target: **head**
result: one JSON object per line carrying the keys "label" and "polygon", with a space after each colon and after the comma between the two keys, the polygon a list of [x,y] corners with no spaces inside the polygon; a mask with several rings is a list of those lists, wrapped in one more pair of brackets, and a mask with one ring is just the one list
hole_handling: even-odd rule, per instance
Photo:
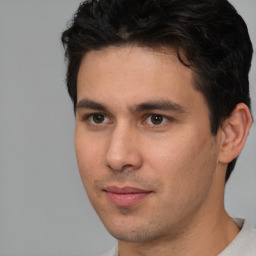
{"label": "head", "polygon": [[96,211],[111,234],[120,240],[135,242],[146,242],[166,237],[181,235],[191,221],[198,224],[197,220],[211,220],[213,215],[217,220],[224,211],[223,198],[225,183],[234,167],[236,159],[244,144],[251,122],[248,77],[252,55],[252,47],[244,21],[226,0],[95,0],[82,3],[69,27],[62,36],[68,62],[67,79],[68,91],[73,101],[76,118],[75,146],[80,174],[89,198]]}
{"label": "head", "polygon": [[[76,109],[77,99],[77,79],[79,70],[83,57],[92,50],[100,50],[112,46],[119,47],[133,45],[149,48],[160,52],[169,50],[175,53],[180,62],[187,68],[192,70],[193,76],[193,86],[202,94],[206,101],[209,109],[209,116],[212,135],[216,135],[219,128],[225,119],[230,116],[237,104],[243,102],[250,108],[250,103],[248,75],[250,69],[252,54],[252,46],[245,22],[228,1],[224,0],[188,0],[184,1],[176,0],[132,0],[128,1],[114,0],[101,0],[97,1],[86,1],[81,4],[70,26],[62,35],[62,41],[65,47],[68,63],[67,76],[66,80],[69,94]],[[228,165],[226,175],[226,181],[228,180],[236,162],[235,158]]]}

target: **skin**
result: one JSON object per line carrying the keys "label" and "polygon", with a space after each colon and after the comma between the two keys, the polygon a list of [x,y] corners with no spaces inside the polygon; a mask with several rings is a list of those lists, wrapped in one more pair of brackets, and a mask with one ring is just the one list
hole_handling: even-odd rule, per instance
{"label": "skin", "polygon": [[[209,111],[203,95],[193,87],[193,72],[182,65],[171,51],[167,54],[135,46],[111,47],[98,51],[91,51],[83,58],[78,75],[75,144],[78,166],[83,183],[91,203],[109,232],[119,240],[119,255],[217,255],[233,240],[239,231],[237,227],[225,211],[223,202],[225,172],[228,162],[239,153],[230,154],[230,145],[227,138],[238,138],[238,133],[229,122],[224,123],[225,129],[220,129],[215,137],[210,131]],[[108,186],[127,187],[134,187],[151,192],[135,204],[126,207],[114,205],[109,199],[105,190]],[[238,120],[244,111],[237,111]],[[239,146],[242,148],[245,137]],[[248,112],[243,116],[248,117]]]}

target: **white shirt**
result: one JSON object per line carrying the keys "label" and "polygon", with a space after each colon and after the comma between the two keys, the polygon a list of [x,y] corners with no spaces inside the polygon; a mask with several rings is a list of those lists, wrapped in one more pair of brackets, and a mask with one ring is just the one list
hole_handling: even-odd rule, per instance
{"label": "white shirt", "polygon": [[238,226],[241,230],[240,231],[233,241],[218,255],[221,256],[256,256],[256,229],[243,219],[240,219],[236,218],[238,219],[233,219]]}
{"label": "white shirt", "polygon": [[[233,219],[238,226],[241,230],[235,238],[218,256],[256,256],[256,229],[252,226],[246,221],[242,219],[234,218],[236,219]],[[102,256],[118,256],[118,247],[116,246]]]}

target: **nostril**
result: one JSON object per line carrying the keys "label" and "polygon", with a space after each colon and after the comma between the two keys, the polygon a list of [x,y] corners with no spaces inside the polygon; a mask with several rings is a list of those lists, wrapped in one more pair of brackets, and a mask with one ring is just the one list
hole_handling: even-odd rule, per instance
{"label": "nostril", "polygon": [[129,169],[135,168],[132,166],[134,165],[128,164],[126,164],[120,167],[112,167],[111,165],[107,164],[108,167],[111,171],[116,172],[123,172]]}

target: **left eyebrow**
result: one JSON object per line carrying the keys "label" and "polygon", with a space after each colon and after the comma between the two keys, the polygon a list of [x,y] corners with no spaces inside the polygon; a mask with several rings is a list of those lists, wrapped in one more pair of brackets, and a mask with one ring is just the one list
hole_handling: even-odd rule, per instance
{"label": "left eyebrow", "polygon": [[132,106],[130,109],[131,112],[140,112],[144,111],[161,110],[170,111],[179,113],[181,113],[179,114],[188,112],[184,107],[170,100],[164,99],[160,100],[157,100],[149,101]]}

